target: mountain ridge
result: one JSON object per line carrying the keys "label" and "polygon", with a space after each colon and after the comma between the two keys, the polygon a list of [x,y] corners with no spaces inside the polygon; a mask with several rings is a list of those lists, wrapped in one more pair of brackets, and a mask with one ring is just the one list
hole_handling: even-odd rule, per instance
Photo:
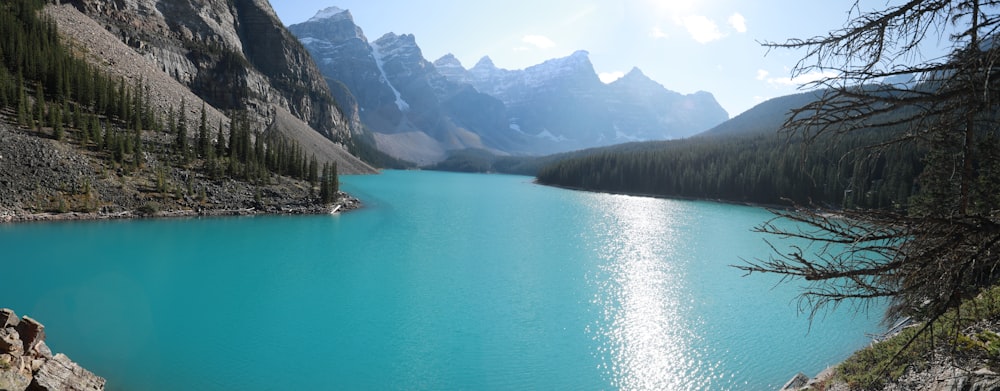
{"label": "mountain ridge", "polygon": [[[586,51],[579,50],[566,57],[554,58],[521,70],[507,70],[496,67],[487,55],[467,70],[454,55],[446,55],[432,62],[425,60],[413,34],[388,33],[369,43],[347,9],[328,8],[319,11],[312,19],[288,27],[316,59],[328,80],[339,81],[358,97],[362,121],[376,134],[380,148],[425,164],[443,160],[449,151],[468,148],[489,150],[496,154],[540,155],[638,140],[672,139],[690,136],[724,121],[728,116],[711,94],[702,92],[685,95],[671,91],[649,78],[647,89],[659,88],[665,92],[634,96],[633,91],[624,87],[632,79],[648,79],[636,68],[630,78],[614,86],[601,82]],[[359,32],[350,36],[323,33],[325,29]],[[373,75],[365,80],[353,76],[359,72]],[[357,38],[365,44],[348,42]]]}

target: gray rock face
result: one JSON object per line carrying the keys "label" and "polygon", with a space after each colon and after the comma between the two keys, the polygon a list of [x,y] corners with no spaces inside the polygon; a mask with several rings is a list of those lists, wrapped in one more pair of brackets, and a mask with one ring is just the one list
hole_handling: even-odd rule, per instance
{"label": "gray rock face", "polygon": [[[426,60],[412,35],[387,34],[373,42],[369,42],[349,11],[329,8],[319,12],[314,19],[288,27],[313,55],[335,92],[342,86],[356,99],[361,119],[367,128],[381,135],[377,139],[392,145],[396,156],[421,163],[428,163],[445,158],[443,153],[428,153],[427,149],[442,151],[450,149],[483,148],[499,151],[508,149],[516,143],[503,135],[510,132],[502,102],[479,92],[467,84],[457,83],[439,74],[435,66]],[[409,142],[416,138],[423,139],[422,143]]]}
{"label": "gray rock face", "polygon": [[44,325],[27,316],[15,322],[16,316],[12,310],[0,308],[0,323],[7,325],[0,330],[0,390],[11,391],[97,391],[104,390],[106,381],[73,362],[65,355],[60,353],[53,356],[45,341]]}
{"label": "gray rock face", "polygon": [[[350,12],[332,8],[320,12],[324,17],[318,17],[304,23],[289,26],[289,30],[298,37],[306,48],[310,51],[321,71],[330,81],[342,83],[348,89],[355,100],[361,119],[372,130],[382,132],[394,132],[402,120],[402,112],[394,92],[382,72],[378,61],[373,54],[373,50],[360,27],[356,25]],[[339,99],[343,107],[350,107],[345,101],[347,97]]]}
{"label": "gray rock face", "polygon": [[139,52],[152,59],[166,72],[185,85],[211,105],[222,110],[247,109],[261,118],[269,118],[272,106],[283,108],[335,142],[351,138],[351,118],[344,118],[334,101],[325,80],[307,52],[283,26],[266,0],[69,0],[74,6],[102,24]]}

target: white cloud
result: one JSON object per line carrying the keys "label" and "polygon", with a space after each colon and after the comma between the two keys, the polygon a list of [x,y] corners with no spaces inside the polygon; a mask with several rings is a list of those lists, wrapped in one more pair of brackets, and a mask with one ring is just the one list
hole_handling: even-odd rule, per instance
{"label": "white cloud", "polygon": [[728,21],[730,26],[734,28],[737,32],[742,33],[746,33],[747,29],[745,17],[738,13],[735,13],[729,17]]}
{"label": "white cloud", "polygon": [[620,71],[616,71],[612,72],[605,72],[598,75],[600,80],[604,83],[607,84],[619,79],[625,75],[625,73]]}
{"label": "white cloud", "polygon": [[725,36],[719,29],[716,23],[704,16],[698,15],[685,16],[682,21],[683,25],[691,35],[694,40],[703,44],[711,42],[722,38]]}
{"label": "white cloud", "polygon": [[[826,71],[816,71],[805,74],[799,75],[793,78],[788,77],[782,78],[767,78],[767,83],[786,86],[801,86],[827,78],[837,77],[839,75],[836,71],[828,70]],[[758,76],[761,74],[758,71]]]}
{"label": "white cloud", "polygon": [[769,75],[769,72],[765,70],[761,69],[760,68],[757,72],[757,76],[756,79],[759,80],[766,80]]}
{"label": "white cloud", "polygon": [[658,26],[654,26],[656,27],[653,27],[649,34],[650,37],[656,39],[664,39],[669,37],[669,35],[665,32]]}
{"label": "white cloud", "polygon": [[523,42],[534,46],[541,49],[546,49],[551,48],[556,46],[555,42],[549,38],[545,36],[539,35],[527,35],[522,38]]}

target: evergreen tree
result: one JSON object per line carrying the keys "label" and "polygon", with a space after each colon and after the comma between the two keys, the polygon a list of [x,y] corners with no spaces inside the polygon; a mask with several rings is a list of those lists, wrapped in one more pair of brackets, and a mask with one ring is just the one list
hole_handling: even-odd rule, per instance
{"label": "evergreen tree", "polygon": [[206,158],[209,156],[211,147],[209,139],[209,133],[207,121],[206,107],[204,101],[202,106],[199,126],[197,136],[197,142],[196,147],[199,155]]}
{"label": "evergreen tree", "polygon": [[40,132],[42,128],[45,121],[46,106],[43,87],[41,84],[37,84],[35,92],[34,117],[34,127]]}
{"label": "evergreen tree", "polygon": [[330,191],[330,173],[331,171],[329,163],[324,163],[322,170],[322,175],[320,183],[320,197],[321,203],[326,204],[330,204],[332,201],[332,195]]}
{"label": "evergreen tree", "polygon": [[80,142],[81,146],[85,148],[89,145],[91,138],[92,131],[89,122],[86,125],[78,127],[80,131]]}
{"label": "evergreen tree", "polygon": [[49,110],[49,119],[50,125],[53,130],[53,137],[57,140],[62,141],[64,137],[64,132],[61,111],[61,106],[57,104],[52,104]]}
{"label": "evergreen tree", "polygon": [[142,133],[141,129],[137,128],[132,131],[133,140],[132,142],[133,158],[134,168],[141,168],[145,159],[144,154],[144,150],[142,137]]}
{"label": "evergreen tree", "polygon": [[225,157],[226,148],[225,137],[223,131],[223,124],[221,118],[218,125],[216,138],[215,143],[215,155],[219,158]]}
{"label": "evergreen tree", "polygon": [[312,156],[309,162],[309,170],[308,179],[311,188],[316,186],[318,182],[319,178],[318,165],[318,161],[315,155]]}
{"label": "evergreen tree", "polygon": [[177,115],[178,117],[176,127],[176,135],[174,145],[175,150],[178,156],[181,158],[182,162],[187,162],[189,155],[188,138],[187,133],[186,104],[184,99],[182,97],[180,108]]}
{"label": "evergreen tree", "polygon": [[74,128],[79,129],[84,129],[83,116],[81,109],[80,103],[73,105],[72,116],[72,123]]}
{"label": "evergreen tree", "polygon": [[27,96],[26,90],[23,83],[23,79],[19,79],[18,95],[17,104],[17,121],[19,125],[26,127],[30,126],[29,123],[31,116],[29,112],[29,102]]}

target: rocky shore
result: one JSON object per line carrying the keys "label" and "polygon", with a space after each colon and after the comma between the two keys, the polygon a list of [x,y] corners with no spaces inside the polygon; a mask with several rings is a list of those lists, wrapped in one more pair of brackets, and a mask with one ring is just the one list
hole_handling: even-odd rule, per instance
{"label": "rocky shore", "polygon": [[0,120],[0,222],[111,219],[155,217],[219,216],[273,214],[323,214],[360,208],[360,201],[342,192],[333,205],[320,205],[316,191],[307,182],[276,176],[267,184],[257,184],[230,179],[213,179],[194,169],[189,169],[158,161],[158,154],[146,153],[146,160],[140,168],[123,167],[110,164],[95,152],[49,138],[32,130],[18,128]]}
{"label": "rocky shore", "polygon": [[62,353],[53,354],[45,342],[45,326],[28,316],[19,319],[14,311],[5,308],[0,310],[0,365],[0,390],[11,391],[95,391],[104,390],[106,380],[81,367]]}

